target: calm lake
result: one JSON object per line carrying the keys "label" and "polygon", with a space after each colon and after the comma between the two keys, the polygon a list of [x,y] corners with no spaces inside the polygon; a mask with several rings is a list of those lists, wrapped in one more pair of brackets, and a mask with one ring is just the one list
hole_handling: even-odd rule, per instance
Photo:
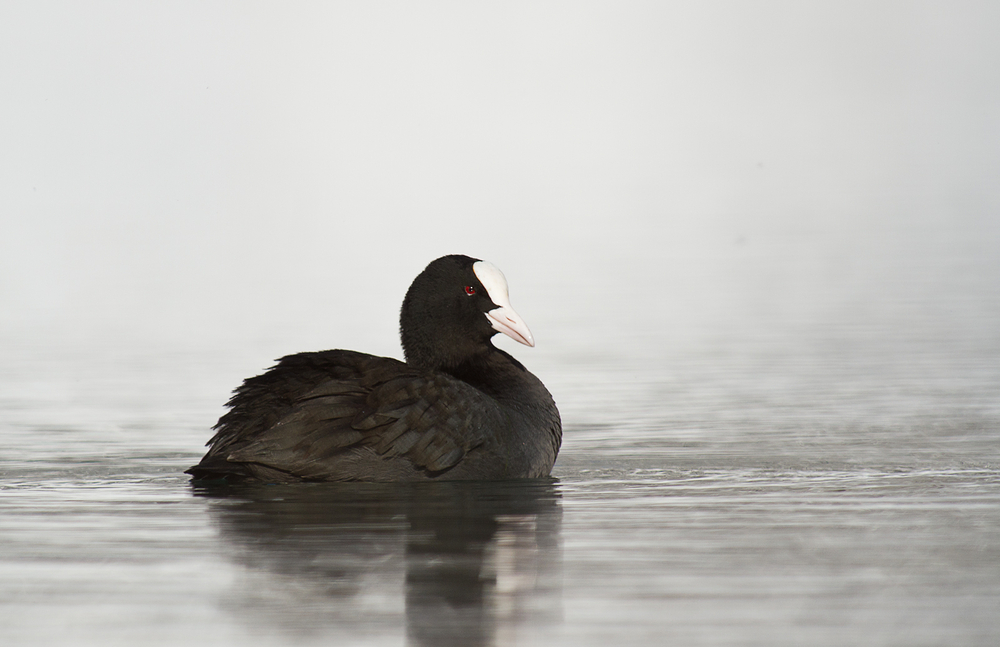
{"label": "calm lake", "polygon": [[845,254],[824,245],[812,264],[809,249],[776,243],[697,261],[708,277],[677,273],[693,260],[607,260],[576,293],[567,280],[558,300],[518,299],[520,284],[512,281],[512,299],[539,339],[537,349],[510,349],[549,386],[562,412],[566,436],[552,480],[489,484],[267,486],[217,491],[193,488],[182,471],[198,460],[230,389],[281,354],[303,350],[296,338],[179,338],[78,333],[68,321],[63,328],[4,332],[0,370],[0,640],[5,645],[871,645],[991,645],[1000,643],[1000,268],[991,240],[920,232],[917,244],[887,249],[875,244]]}

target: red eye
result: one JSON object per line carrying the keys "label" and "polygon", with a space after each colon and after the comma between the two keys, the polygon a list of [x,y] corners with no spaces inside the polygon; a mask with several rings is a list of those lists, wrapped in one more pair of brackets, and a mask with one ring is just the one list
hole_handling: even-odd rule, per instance
{"label": "red eye", "polygon": [[465,290],[466,294],[470,296],[475,295],[476,291],[475,287],[471,286],[465,286]]}

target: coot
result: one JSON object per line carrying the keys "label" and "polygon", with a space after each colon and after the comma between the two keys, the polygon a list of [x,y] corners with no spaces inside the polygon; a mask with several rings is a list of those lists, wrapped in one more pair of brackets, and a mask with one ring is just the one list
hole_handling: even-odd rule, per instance
{"label": "coot", "polygon": [[345,350],[300,353],[282,358],[264,374],[248,379],[235,391],[201,462],[186,471],[196,480],[238,482],[488,480],[549,476],[561,443],[561,418],[547,388],[516,359],[492,345],[491,338],[499,331],[529,347],[535,344],[528,328],[510,305],[505,276],[491,263],[461,255],[449,255],[431,262],[410,286],[400,311],[400,334],[406,362]]}

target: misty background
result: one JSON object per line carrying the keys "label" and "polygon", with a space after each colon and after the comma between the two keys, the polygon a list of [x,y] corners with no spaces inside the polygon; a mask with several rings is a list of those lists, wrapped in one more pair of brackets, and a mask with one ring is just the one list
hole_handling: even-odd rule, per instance
{"label": "misty background", "polygon": [[914,336],[972,350],[997,349],[1000,308],[1000,6],[991,2],[603,2],[489,3],[31,2],[0,5],[0,335],[7,350],[158,344],[174,348],[241,347],[262,369],[273,356],[338,346],[398,357],[397,310],[410,280],[432,259],[451,252],[488,259],[507,273],[513,303],[533,328],[539,348],[516,351],[528,364],[631,354],[645,361],[642,339],[667,348],[739,346],[745,341],[814,335],[822,348],[874,331],[890,340]]}
{"label": "misty background", "polygon": [[[41,2],[0,2],[0,618],[5,644],[219,644],[445,644],[425,629],[491,644],[750,644],[785,645],[1000,644],[1000,199],[1000,2]],[[398,311],[409,282],[434,258],[452,252],[489,260],[506,272],[512,302],[537,339],[534,349],[496,338],[548,386],[563,416],[563,445],[545,494],[516,489],[484,500],[545,502],[536,508],[421,501],[410,517],[339,487],[262,495],[276,505],[203,497],[182,471],[199,460],[232,388],[288,353],[339,347],[399,357]],[[447,590],[470,614],[428,605]]]}

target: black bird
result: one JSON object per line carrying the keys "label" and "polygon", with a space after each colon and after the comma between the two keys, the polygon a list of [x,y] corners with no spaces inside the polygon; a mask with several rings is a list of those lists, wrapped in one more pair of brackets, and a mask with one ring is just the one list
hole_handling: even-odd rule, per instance
{"label": "black bird", "polygon": [[491,337],[500,331],[524,345],[535,346],[531,332],[510,305],[506,278],[489,262],[454,254],[433,261],[415,278],[404,299],[400,316],[400,335],[406,362],[347,350],[333,350],[287,355],[264,374],[246,380],[235,391],[201,462],[186,471],[197,481],[241,482],[487,480],[549,476],[561,443],[561,418],[547,388],[516,359],[492,345]]}

